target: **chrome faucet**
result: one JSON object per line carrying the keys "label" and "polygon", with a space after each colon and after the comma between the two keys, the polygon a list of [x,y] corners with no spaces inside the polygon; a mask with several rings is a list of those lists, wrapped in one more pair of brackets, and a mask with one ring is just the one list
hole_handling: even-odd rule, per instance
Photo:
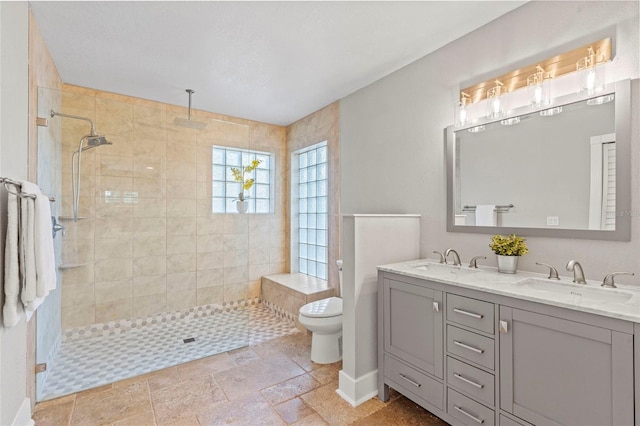
{"label": "chrome faucet", "polygon": [[545,266],[549,268],[549,274],[548,279],[551,279],[560,280],[557,269],[553,266],[545,263],[537,262],[536,261],[536,265],[543,266]]}
{"label": "chrome faucet", "polygon": [[574,273],[574,277],[573,282],[575,283],[586,284],[586,281],[584,276],[584,272],[580,264],[580,263],[575,260],[571,260],[567,263],[566,267],[567,271],[573,271]]}
{"label": "chrome faucet", "polygon": [[433,253],[439,255],[439,263],[442,264],[446,264],[446,260],[444,255],[441,252],[437,251],[433,251]]}
{"label": "chrome faucet", "polygon": [[471,259],[469,264],[469,268],[478,268],[477,264],[477,260],[482,259],[486,259],[486,256],[476,256]]}
{"label": "chrome faucet", "polygon": [[614,281],[614,277],[618,275],[630,275],[632,276],[636,274],[629,272],[615,272],[607,275],[605,277],[602,284],[600,285],[603,287],[612,288],[616,288],[616,286]]}
{"label": "chrome faucet", "polygon": [[444,257],[445,255],[445,261],[447,257],[448,259],[449,254],[453,254],[453,265],[456,266],[461,266],[461,261],[459,255],[454,249],[448,248],[445,252]]}

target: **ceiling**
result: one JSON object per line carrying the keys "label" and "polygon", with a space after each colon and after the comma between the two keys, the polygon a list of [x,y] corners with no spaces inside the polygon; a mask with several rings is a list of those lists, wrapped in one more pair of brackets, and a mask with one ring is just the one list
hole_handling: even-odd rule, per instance
{"label": "ceiling", "polygon": [[199,2],[31,1],[32,10],[64,82],[68,83],[178,105],[187,105],[186,88],[194,89],[193,108],[280,125],[287,125],[381,78],[475,29],[522,5],[523,1],[512,1],[310,2],[305,1],[265,2]]}

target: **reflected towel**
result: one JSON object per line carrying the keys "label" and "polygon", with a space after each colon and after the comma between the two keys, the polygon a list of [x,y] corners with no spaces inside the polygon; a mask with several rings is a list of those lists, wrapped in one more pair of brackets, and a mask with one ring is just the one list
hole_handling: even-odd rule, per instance
{"label": "reflected towel", "polygon": [[475,210],[476,226],[497,226],[497,214],[495,205],[477,205]]}
{"label": "reflected towel", "polygon": [[3,309],[3,325],[8,328],[16,325],[19,320],[19,303],[20,283],[19,260],[19,246],[18,242],[19,226],[19,210],[18,197],[12,193],[8,193],[7,208],[7,226],[5,250],[4,275],[4,289],[5,297]]}

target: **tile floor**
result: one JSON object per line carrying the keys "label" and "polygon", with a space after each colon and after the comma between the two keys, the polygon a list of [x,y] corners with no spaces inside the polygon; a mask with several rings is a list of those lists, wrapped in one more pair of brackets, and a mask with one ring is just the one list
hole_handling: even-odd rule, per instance
{"label": "tile floor", "polygon": [[321,365],[312,363],[309,359],[311,336],[303,333],[296,333],[159,371],[37,404],[33,416],[37,426],[57,425],[160,425],[337,425],[428,425],[447,426],[444,422],[397,393],[392,393],[391,401],[385,404],[375,397],[354,409],[337,395],[338,375],[341,364]]}
{"label": "tile floor", "polygon": [[[132,329],[123,334],[95,337],[87,339],[63,342],[49,373],[39,397],[42,401],[92,388],[227,351],[297,332],[294,325],[278,317],[263,305],[259,304],[202,317],[171,321]],[[195,342],[185,343],[184,338],[195,338]]]}

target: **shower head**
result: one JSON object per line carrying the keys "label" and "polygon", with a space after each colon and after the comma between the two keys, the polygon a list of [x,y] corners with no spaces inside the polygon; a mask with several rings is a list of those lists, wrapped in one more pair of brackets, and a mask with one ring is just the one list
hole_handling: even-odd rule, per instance
{"label": "shower head", "polygon": [[112,143],[108,141],[105,136],[99,135],[87,135],[82,138],[86,140],[86,146],[82,147],[82,151],[84,151],[104,145],[112,145]]}
{"label": "shower head", "polygon": [[192,129],[196,130],[200,130],[204,129],[207,125],[206,123],[195,121],[191,119],[191,100],[192,94],[196,92],[191,89],[186,89],[189,98],[188,109],[188,117],[187,119],[179,117],[174,118],[174,125],[178,126]]}

